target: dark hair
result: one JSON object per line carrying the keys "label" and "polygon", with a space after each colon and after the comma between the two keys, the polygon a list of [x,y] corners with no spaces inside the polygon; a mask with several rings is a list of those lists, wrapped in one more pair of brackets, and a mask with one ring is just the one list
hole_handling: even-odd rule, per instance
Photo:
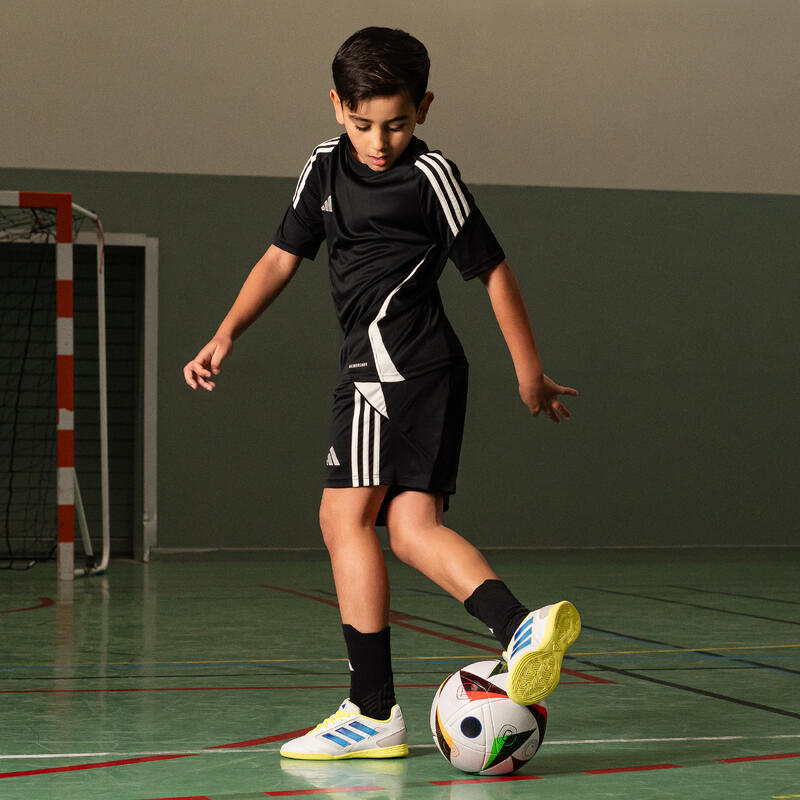
{"label": "dark hair", "polygon": [[369,97],[388,96],[407,92],[417,108],[426,93],[430,62],[426,48],[419,40],[402,30],[379,27],[368,27],[354,33],[339,48],[332,63],[333,78],[336,90],[343,103],[354,109]]}

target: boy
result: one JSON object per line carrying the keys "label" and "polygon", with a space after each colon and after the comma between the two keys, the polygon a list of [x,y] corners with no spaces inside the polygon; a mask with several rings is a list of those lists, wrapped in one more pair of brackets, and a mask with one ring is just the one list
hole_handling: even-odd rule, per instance
{"label": "boy", "polygon": [[284,289],[304,257],[314,258],[323,239],[327,241],[332,292],[343,334],[340,381],[335,393],[326,478],[320,508],[320,526],[331,561],[351,671],[351,693],[336,712],[310,732],[283,745],[281,755],[300,759],[379,758],[408,754],[406,729],[394,692],[390,657],[389,588],[385,563],[374,526],[386,524],[393,553],[441,586],[490,628],[508,653],[508,697],[525,705],[541,700],[557,686],[563,654],[580,632],[580,615],[566,600],[531,612],[517,601],[474,546],[441,523],[448,496],[454,492],[466,403],[467,363],[461,346],[445,316],[436,283],[449,257],[465,279],[481,278],[514,363],[522,399],[533,415],[543,412],[556,423],[571,416],[557,396],[578,393],[545,377],[520,289],[501,249],[452,162],[413,136],[416,125],[424,122],[434,97],[427,89],[429,62],[426,48],[407,32],[371,27],[354,33],[339,49],[333,63],[334,88],[329,94],[344,135],[317,145],[300,176],[292,201],[269,249],[253,269],[213,339],[183,369],[189,387],[211,390],[234,341]]}

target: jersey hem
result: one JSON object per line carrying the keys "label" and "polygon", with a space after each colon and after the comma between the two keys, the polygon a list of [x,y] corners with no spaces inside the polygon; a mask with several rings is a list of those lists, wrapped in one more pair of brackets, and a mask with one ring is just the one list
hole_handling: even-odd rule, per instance
{"label": "jersey hem", "polygon": [[500,250],[498,254],[483,260],[480,264],[474,266],[467,271],[461,273],[464,281],[469,281],[479,276],[485,272],[501,264],[506,258],[504,251]]}
{"label": "jersey hem", "polygon": [[295,246],[290,243],[280,239],[274,238],[271,243],[277,247],[296,256],[314,261],[319,252],[321,242],[313,250]]}
{"label": "jersey hem", "polygon": [[[410,370],[402,372],[402,376],[404,380],[418,378],[433,372],[459,366],[465,367],[469,367],[469,363],[466,356],[460,357],[455,357],[437,361],[425,366],[415,367]],[[337,387],[358,382],[369,382],[392,383],[380,380],[376,372],[362,373],[357,373],[356,371],[346,372],[340,372]]]}

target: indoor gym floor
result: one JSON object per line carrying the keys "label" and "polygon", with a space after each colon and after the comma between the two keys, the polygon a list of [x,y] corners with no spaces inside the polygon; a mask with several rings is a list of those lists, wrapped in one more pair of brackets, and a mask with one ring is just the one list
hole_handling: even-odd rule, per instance
{"label": "indoor gym floor", "polygon": [[488,551],[490,562],[523,600],[537,606],[566,596],[581,609],[585,629],[571,651],[561,685],[549,699],[549,721],[544,746],[521,773],[506,779],[477,778],[456,771],[434,750],[427,721],[435,686],[455,668],[493,655],[495,642],[476,620],[417,573],[391,561],[395,679],[410,734],[410,758],[398,760],[303,762],[280,759],[280,742],[333,712],[346,693],[347,670],[329,566],[322,551],[162,556],[148,565],[116,561],[105,576],[56,585],[54,564],[0,575],[0,798],[13,800],[208,798],[212,800],[314,795],[374,798],[700,798],[800,798],[800,587],[797,548],[698,550]]}

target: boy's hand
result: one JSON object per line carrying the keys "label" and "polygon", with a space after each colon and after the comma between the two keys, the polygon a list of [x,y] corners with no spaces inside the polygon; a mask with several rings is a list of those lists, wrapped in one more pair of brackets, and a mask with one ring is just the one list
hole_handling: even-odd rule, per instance
{"label": "boy's hand", "polygon": [[221,363],[231,352],[233,348],[233,340],[227,337],[217,335],[200,351],[194,359],[185,365],[183,372],[186,383],[193,389],[201,387],[209,391],[214,390],[215,384],[211,377],[220,373]]}
{"label": "boy's hand", "polygon": [[532,414],[536,416],[543,411],[554,423],[560,423],[562,419],[569,419],[571,415],[567,408],[559,401],[558,396],[563,395],[578,396],[578,391],[574,388],[562,386],[554,382],[546,375],[542,374],[539,378],[525,384],[520,384],[519,389],[521,398]]}

